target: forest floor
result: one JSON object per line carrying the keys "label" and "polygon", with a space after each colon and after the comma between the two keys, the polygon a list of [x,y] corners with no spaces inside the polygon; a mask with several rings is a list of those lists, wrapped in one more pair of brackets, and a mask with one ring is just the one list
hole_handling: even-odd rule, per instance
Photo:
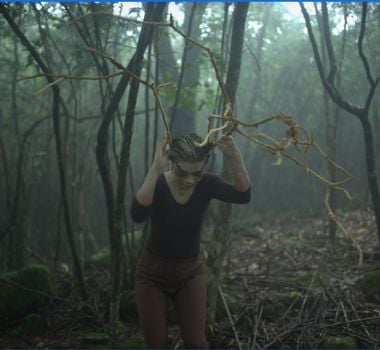
{"label": "forest floor", "polygon": [[[348,231],[357,241],[363,250],[364,264],[358,268],[358,252],[350,241],[344,239],[340,232],[334,246],[329,243],[326,222],[319,218],[302,218],[294,216],[257,220],[254,224],[241,222],[233,227],[234,233],[229,254],[225,262],[225,276],[221,289],[225,302],[219,302],[216,322],[212,330],[208,329],[208,338],[212,348],[238,348],[247,349],[276,348],[380,348],[380,302],[376,304],[366,301],[357,281],[372,268],[380,269],[376,252],[378,242],[373,215],[369,212],[353,211],[342,215],[342,222]],[[32,322],[35,326],[39,321],[43,326],[43,332],[20,327],[21,319],[0,326],[0,347],[5,348],[79,348],[96,347],[96,341],[103,349],[101,333],[105,333],[104,307],[109,279],[105,270],[97,270],[87,281],[91,296],[89,303],[78,302],[70,293],[72,283],[63,277],[60,283],[67,293],[61,298],[50,302],[49,306],[39,311],[40,318]],[[121,323],[120,347],[138,347],[141,342],[141,335],[136,320],[130,319]],[[179,327],[174,324],[169,327],[169,337],[172,347],[180,347]],[[86,344],[83,334],[95,334],[98,338],[93,337]]]}

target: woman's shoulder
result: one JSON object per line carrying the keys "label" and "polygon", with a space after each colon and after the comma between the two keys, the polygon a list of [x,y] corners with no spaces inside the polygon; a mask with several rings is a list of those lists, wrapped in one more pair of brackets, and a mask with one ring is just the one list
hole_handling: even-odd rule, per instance
{"label": "woman's shoulder", "polygon": [[209,187],[209,186],[214,184],[221,180],[219,176],[209,172],[205,172],[202,179],[202,184]]}

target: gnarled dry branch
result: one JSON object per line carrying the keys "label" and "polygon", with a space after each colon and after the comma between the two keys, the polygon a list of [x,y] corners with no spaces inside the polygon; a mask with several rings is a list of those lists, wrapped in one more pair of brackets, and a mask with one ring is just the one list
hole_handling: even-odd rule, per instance
{"label": "gnarled dry branch", "polygon": [[[281,113],[263,119],[255,122],[248,122],[242,121],[236,118],[233,112],[231,101],[227,93],[220,70],[214,55],[210,48],[188,36],[179,29],[174,24],[173,18],[171,16],[169,23],[155,22],[143,22],[133,19],[117,16],[113,16],[119,19],[129,21],[140,25],[145,24],[152,25],[158,27],[168,27],[193,44],[205,51],[209,57],[214,70],[219,87],[223,94],[225,109],[222,115],[209,114],[209,121],[208,132],[202,142],[195,144],[200,147],[208,143],[218,144],[218,140],[211,140],[212,135],[219,131],[223,130],[223,135],[229,135],[236,132],[242,135],[260,146],[262,150],[269,152],[278,157],[273,165],[281,165],[283,158],[286,158],[304,169],[306,173],[310,174],[326,185],[327,188],[325,202],[325,207],[330,218],[335,221],[346,237],[351,240],[358,251],[360,265],[362,261],[362,252],[360,246],[348,233],[332,211],[328,203],[330,190],[335,190],[341,191],[351,200],[349,192],[341,186],[351,180],[352,176],[342,167],[338,164],[319,146],[302,126],[294,121],[292,117]],[[121,64],[113,58],[97,51],[92,48],[86,49],[110,61],[119,71],[106,76],[92,77],[81,77],[50,74],[52,77],[56,77],[57,80],[37,92],[41,94],[48,87],[53,84],[57,84],[69,79],[82,80],[94,80],[109,79],[122,74],[128,74],[152,90],[160,111],[162,120],[165,128],[167,139],[171,144],[171,135],[165,112],[158,92],[162,88],[176,85],[173,83],[164,83],[156,86],[145,81],[128,70]],[[315,148],[322,156],[326,160],[340,172],[345,177],[338,181],[332,182],[311,168],[308,164],[309,150]],[[241,128],[252,127],[257,128],[262,125],[276,120],[286,124],[288,128],[284,137],[277,139],[269,135],[262,133],[248,133]],[[302,160],[297,159],[286,152],[289,148],[293,147],[304,156]],[[212,120],[222,120],[223,126],[212,128]],[[42,73],[22,79],[36,78],[47,75]],[[103,12],[95,12],[88,15],[93,15],[108,14]]]}

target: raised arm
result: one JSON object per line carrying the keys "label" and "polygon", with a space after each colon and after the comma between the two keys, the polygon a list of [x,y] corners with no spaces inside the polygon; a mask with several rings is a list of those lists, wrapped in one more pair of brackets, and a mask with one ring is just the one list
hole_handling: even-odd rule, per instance
{"label": "raised arm", "polygon": [[152,204],[155,187],[162,168],[166,164],[168,160],[168,156],[167,141],[163,139],[156,149],[155,156],[151,167],[146,176],[141,186],[136,194],[136,199],[141,206],[148,207]]}
{"label": "raised arm", "polygon": [[157,147],[152,165],[141,186],[137,192],[135,197],[132,203],[130,212],[131,216],[134,221],[139,223],[147,220],[150,214],[150,207],[152,203],[156,185],[162,167],[167,163],[168,157],[167,142],[162,141]]}
{"label": "raised arm", "polygon": [[218,145],[220,149],[226,157],[231,167],[234,179],[234,183],[235,187],[238,191],[245,192],[251,187],[251,183],[249,175],[247,170],[241,153],[233,137],[231,136],[224,136],[219,140]]}

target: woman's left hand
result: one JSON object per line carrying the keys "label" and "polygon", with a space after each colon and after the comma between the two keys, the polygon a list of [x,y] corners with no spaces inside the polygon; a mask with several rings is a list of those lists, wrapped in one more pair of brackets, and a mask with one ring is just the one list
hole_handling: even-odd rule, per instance
{"label": "woman's left hand", "polygon": [[219,149],[223,152],[224,155],[230,158],[234,158],[240,155],[239,149],[238,148],[234,139],[231,135],[223,135],[219,141],[218,140],[218,145]]}

